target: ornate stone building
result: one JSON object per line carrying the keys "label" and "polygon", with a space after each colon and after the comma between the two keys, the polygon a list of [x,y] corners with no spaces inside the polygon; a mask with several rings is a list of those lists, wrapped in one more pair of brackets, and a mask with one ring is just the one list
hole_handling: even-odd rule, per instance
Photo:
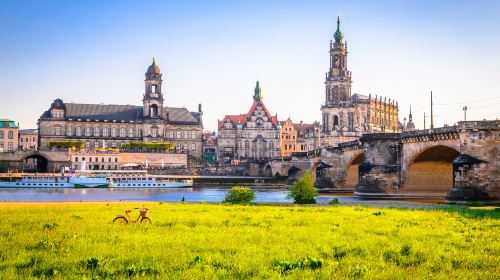
{"label": "ornate stone building", "polygon": [[223,163],[229,163],[234,160],[258,159],[274,158],[280,156],[280,126],[276,116],[271,115],[262,101],[263,97],[259,83],[257,80],[253,98],[253,103],[247,114],[233,115],[226,115],[223,119],[218,121],[218,137],[219,161]]}
{"label": "ornate stone building", "polygon": [[0,119],[0,153],[5,152],[13,152],[18,150],[18,135],[19,125],[12,120],[8,119]]}
{"label": "ornate stone building", "polygon": [[18,133],[19,137],[18,139],[19,141],[19,149],[22,150],[37,150],[38,140],[38,130],[36,129],[20,129]]}
{"label": "ornate stone building", "polygon": [[393,100],[375,96],[375,97],[358,94],[351,94],[352,77],[347,65],[347,44],[343,40],[343,34],[340,30],[340,20],[338,17],[337,24],[337,29],[334,35],[334,42],[330,41],[330,65],[329,70],[326,74],[325,85],[325,103],[321,106],[322,116],[322,144],[327,145],[337,144],[342,142],[356,140],[363,134],[377,132],[398,132],[398,104]]}
{"label": "ornate stone building", "polygon": [[59,99],[54,100],[49,110],[43,113],[38,122],[39,130],[39,149],[48,149],[48,143],[52,140],[76,140],[83,141],[87,149],[98,148],[119,148],[123,144],[129,142],[169,142],[175,145],[175,151],[188,153],[201,159],[202,151],[202,133],[203,129],[201,103],[197,112],[190,112],[185,108],[167,107],[164,103],[164,92],[162,86],[162,74],[154,59],[145,74],[145,90],[143,96],[143,106],[127,105],[111,105],[66,103]]}
{"label": "ornate stone building", "polygon": [[319,148],[320,125],[316,121],[312,124],[307,124],[302,122],[298,123],[294,123],[289,117],[287,120],[280,122],[281,128],[281,155],[285,157],[290,156],[294,153],[307,152]]}

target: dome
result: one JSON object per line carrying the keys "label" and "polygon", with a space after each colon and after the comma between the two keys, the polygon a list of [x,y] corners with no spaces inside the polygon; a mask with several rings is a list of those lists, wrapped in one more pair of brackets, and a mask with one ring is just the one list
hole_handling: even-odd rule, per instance
{"label": "dome", "polygon": [[337,30],[334,34],[334,38],[337,39],[341,41],[342,40],[344,36],[342,32],[339,30]]}
{"label": "dome", "polygon": [[51,109],[60,109],[65,110],[66,108],[64,102],[60,99],[55,99],[51,105]]}
{"label": "dome", "polygon": [[153,62],[154,63],[150,65],[147,70],[147,74],[160,74],[161,72],[159,67]]}
{"label": "dome", "polygon": [[152,74],[156,75],[157,74],[161,74],[160,68],[156,65],[154,56],[153,59],[153,61],[151,65],[149,66],[147,70],[147,74],[151,75]]}

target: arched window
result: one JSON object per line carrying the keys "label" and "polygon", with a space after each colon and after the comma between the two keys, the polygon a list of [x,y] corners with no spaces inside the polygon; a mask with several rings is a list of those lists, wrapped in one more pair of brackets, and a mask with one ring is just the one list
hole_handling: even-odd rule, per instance
{"label": "arched window", "polygon": [[91,136],[91,128],[89,127],[85,127],[85,136]]}
{"label": "arched window", "polygon": [[117,135],[116,128],[112,127],[114,128],[111,128],[111,137],[116,137]]}
{"label": "arched window", "polygon": [[8,134],[8,139],[13,139],[13,134],[14,136],[13,131],[9,131]]}
{"label": "arched window", "polygon": [[120,128],[120,132],[119,133],[120,137],[125,137],[126,135],[126,133],[125,128]]}
{"label": "arched window", "polygon": [[333,124],[335,126],[337,126],[339,124],[339,120],[337,115],[334,115]]}
{"label": "arched window", "polygon": [[133,138],[134,136],[134,132],[133,128],[129,128],[128,132],[128,136],[129,138]]}
{"label": "arched window", "polygon": [[56,136],[60,136],[61,134],[61,127],[60,126],[56,126],[55,129],[55,134]]}
{"label": "arched window", "polygon": [[76,136],[81,136],[82,133],[81,128],[82,127],[76,127]]}
{"label": "arched window", "polygon": [[67,131],[67,136],[72,136],[73,134],[73,128],[70,126],[68,126]]}
{"label": "arched window", "polygon": [[153,118],[157,118],[158,116],[158,106],[156,104],[152,104],[154,105],[151,105],[150,110],[150,117]]}
{"label": "arched window", "polygon": [[154,128],[151,130],[151,133],[152,137],[157,137],[158,135],[158,129]]}
{"label": "arched window", "polygon": [[99,127],[95,127],[94,130],[94,137],[99,137],[100,135],[100,131]]}

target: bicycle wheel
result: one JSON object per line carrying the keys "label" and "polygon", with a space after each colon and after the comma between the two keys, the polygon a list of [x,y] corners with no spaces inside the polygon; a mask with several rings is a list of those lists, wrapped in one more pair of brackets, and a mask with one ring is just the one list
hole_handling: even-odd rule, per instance
{"label": "bicycle wheel", "polygon": [[147,224],[151,224],[152,223],[150,219],[147,217],[143,217],[140,222],[143,223]]}
{"label": "bicycle wheel", "polygon": [[117,216],[119,217],[114,218],[113,223],[122,224],[127,224],[128,222],[128,221],[125,217],[121,216]]}

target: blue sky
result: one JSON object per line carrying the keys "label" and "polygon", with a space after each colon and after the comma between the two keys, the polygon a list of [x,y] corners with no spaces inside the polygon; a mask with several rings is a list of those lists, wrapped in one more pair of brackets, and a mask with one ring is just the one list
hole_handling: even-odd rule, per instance
{"label": "blue sky", "polygon": [[500,117],[500,53],[500,1],[70,1],[0,1],[0,116],[17,120],[23,128],[36,127],[36,120],[55,98],[61,98],[66,102],[142,105],[144,74],[154,55],[163,73],[166,105],[197,110],[197,103],[203,103],[205,129],[216,130],[217,120],[228,114],[246,113],[251,104],[255,80],[260,79],[266,106],[281,119],[291,117],[295,122],[320,120],[320,106],[324,100],[324,76],[329,64],[328,46],[335,30],[336,15],[341,15],[341,27],[349,46],[348,64],[353,76],[353,92],[385,96],[399,101],[401,122],[412,104],[416,126],[423,128],[423,112],[430,113],[429,92],[434,91],[435,126],[452,123],[463,119],[462,105],[468,105],[468,119],[494,119]]}

